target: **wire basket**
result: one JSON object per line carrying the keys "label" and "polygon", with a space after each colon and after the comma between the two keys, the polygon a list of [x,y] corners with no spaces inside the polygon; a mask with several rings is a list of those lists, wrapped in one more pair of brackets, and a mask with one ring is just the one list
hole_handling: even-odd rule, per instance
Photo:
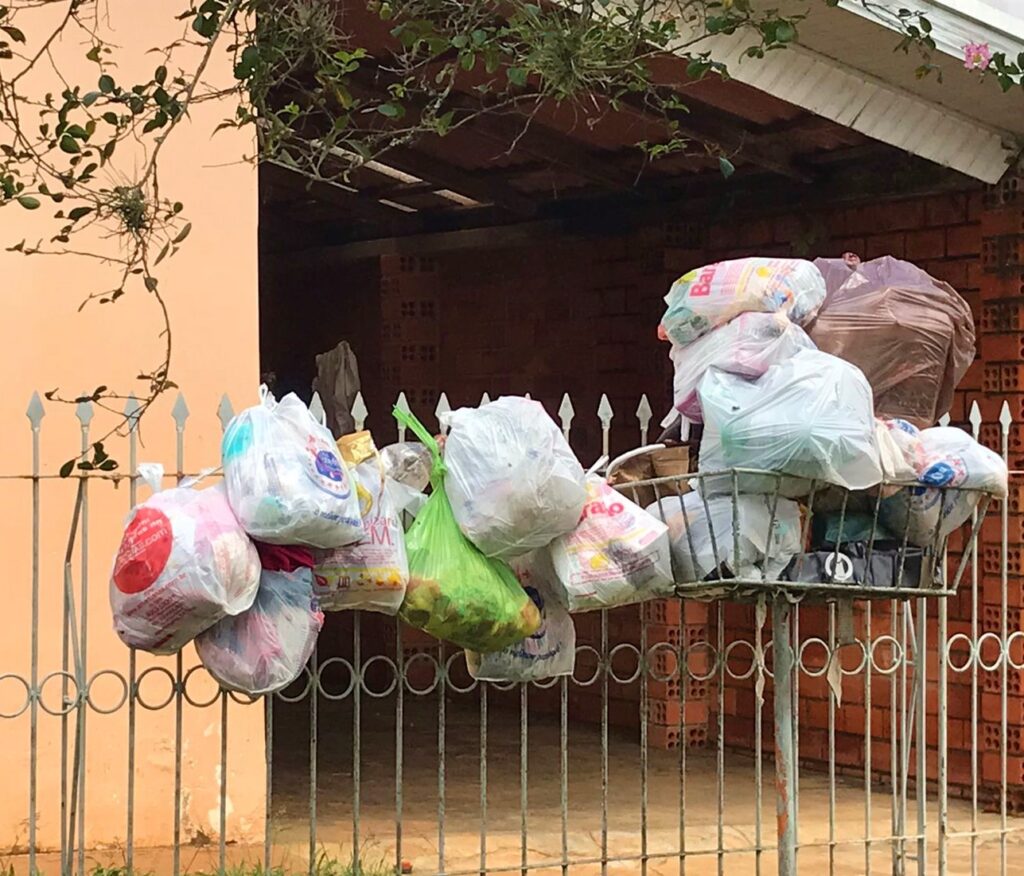
{"label": "wire basket", "polygon": [[[920,483],[885,481],[869,490],[854,491],[821,482],[754,468],[733,468],[643,479],[614,485],[616,490],[653,513],[669,527],[673,567],[678,594],[689,598],[745,600],[786,595],[805,601],[830,601],[854,599],[903,599],[954,596],[977,548],[977,537],[993,497],[984,491],[946,487],[924,487]],[[954,558],[948,550],[951,535],[963,532],[962,551]],[[657,448],[642,448],[616,460],[608,468],[609,477],[623,461]]]}

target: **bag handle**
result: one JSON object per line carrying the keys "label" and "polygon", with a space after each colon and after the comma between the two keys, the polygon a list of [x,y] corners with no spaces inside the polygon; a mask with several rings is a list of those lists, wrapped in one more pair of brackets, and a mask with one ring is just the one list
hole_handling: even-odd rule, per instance
{"label": "bag handle", "polygon": [[396,421],[401,425],[412,431],[415,436],[426,446],[432,457],[432,466],[431,479],[444,477],[446,470],[437,441],[416,417],[411,412],[403,410],[395,406],[393,410],[393,415]]}

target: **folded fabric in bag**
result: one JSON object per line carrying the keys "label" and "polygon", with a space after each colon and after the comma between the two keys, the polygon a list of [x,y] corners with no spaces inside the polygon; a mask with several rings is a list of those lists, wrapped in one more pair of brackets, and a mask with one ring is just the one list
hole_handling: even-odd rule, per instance
{"label": "folded fabric in bag", "polygon": [[801,523],[799,506],[791,500],[778,497],[773,518],[772,511],[773,497],[757,495],[738,495],[735,511],[731,495],[706,498],[692,492],[680,497],[666,497],[648,509],[649,513],[665,521],[668,528],[677,579],[681,582],[698,582],[711,578],[732,578],[761,579],[763,572],[769,580],[777,579],[801,546]]}
{"label": "folded fabric in bag", "polygon": [[852,272],[840,266],[829,270],[830,277],[843,280],[839,288],[830,288],[824,303],[808,333],[820,349],[840,357],[861,368],[872,387],[877,415],[905,419],[924,429],[948,411],[952,403],[954,390],[975,357],[975,334],[970,308],[951,286],[937,280],[914,265],[888,256],[860,264]]}
{"label": "folded fabric in bag", "polygon": [[541,551],[512,560],[511,566],[522,586],[539,611],[541,620],[538,630],[521,641],[500,651],[484,654],[466,650],[467,666],[472,677],[479,680],[502,682],[531,682],[572,674],[574,669],[576,640],[574,624],[567,610],[554,596],[553,575],[547,556]]}
{"label": "folded fabric in bag", "polygon": [[504,397],[475,409],[464,408],[443,416],[442,421],[451,428],[445,443],[446,488],[455,517],[464,534],[487,556],[509,559],[545,545],[576,527],[586,496],[583,470],[559,428],[538,402],[518,397]]}
{"label": "folded fabric in bag", "polygon": [[398,615],[408,624],[466,649],[484,653],[500,650],[536,632],[540,625],[540,614],[508,566],[500,561],[486,557],[465,537],[456,521],[445,490],[446,470],[436,442],[414,416],[395,408],[395,419],[419,436],[432,454],[431,494],[406,536],[410,576],[405,598]]}
{"label": "folded fabric in bag", "polygon": [[667,337],[680,346],[692,343],[706,333],[745,312],[775,312],[783,314],[799,325],[803,325],[815,315],[825,298],[825,282],[820,272],[811,262],[797,259],[765,258],[754,257],[715,263],[688,272],[674,283],[665,299],[668,306],[662,322]]}
{"label": "folded fabric in bag", "polygon": [[788,358],[801,349],[815,349],[814,344],[803,330],[783,315],[776,313],[748,312],[713,330],[687,346],[672,345],[670,353],[674,368],[674,403],[676,409],[692,422],[703,422],[697,391],[700,380],[710,367],[749,379],[760,377],[771,366]]}
{"label": "folded fabric in bag", "polygon": [[558,599],[571,611],[582,611],[626,605],[673,594],[674,590],[667,526],[617,492],[598,476],[589,476],[586,481],[588,498],[578,525],[572,532],[555,540],[548,548],[556,579]]}
{"label": "folded fabric in bag", "polygon": [[313,418],[308,409],[296,395],[290,394],[276,404],[267,394],[261,404],[243,411],[231,421],[223,437],[222,454],[225,481],[231,506],[243,527],[254,539],[273,544],[296,544],[324,548],[338,547],[359,540],[363,535],[358,498],[349,473],[329,432]]}
{"label": "folded fabric in bag", "polygon": [[869,543],[861,541],[842,545],[841,550],[825,549],[800,554],[793,558],[783,576],[785,580],[812,583],[845,584],[852,586],[887,588],[930,588],[934,584],[941,587],[941,565],[934,562],[934,554],[919,547],[910,546],[905,548],[892,542],[874,542],[869,553]]}
{"label": "folded fabric in bag", "polygon": [[[704,418],[704,430],[700,447],[700,467],[703,472],[734,468],[754,468],[791,476],[782,479],[781,494],[793,497],[807,494],[811,480],[856,490],[876,485],[882,477],[870,388],[859,369],[835,357],[813,350],[801,350],[790,358],[768,369],[762,377],[749,381],[714,368],[709,370],[698,387]],[[777,477],[739,474],[739,491],[773,493],[780,483]],[[732,491],[732,476],[698,480],[698,489],[710,494]]]}
{"label": "folded fabric in bag", "polygon": [[258,545],[263,570],[255,603],[243,613],[222,620],[196,638],[196,649],[203,666],[224,688],[255,696],[274,693],[285,688],[299,676],[312,654],[323,622],[313,591],[312,555],[310,550]]}
{"label": "folded fabric in bag", "polygon": [[900,538],[905,537],[909,543],[924,546],[934,546],[969,520],[985,492],[1000,498],[1006,497],[1008,486],[1008,468],[1000,456],[977,442],[963,430],[949,427],[935,427],[919,432],[921,451],[917,463],[919,487],[906,487],[882,501],[879,512],[880,519]]}
{"label": "folded fabric in bag", "polygon": [[341,437],[337,442],[343,459],[352,472],[360,499],[364,537],[356,543],[326,551],[316,551],[316,594],[323,610],[338,610],[360,608],[392,615],[397,613],[404,597],[409,573],[401,515],[386,487],[384,468],[368,431]]}
{"label": "folded fabric in bag", "polygon": [[237,615],[253,604],[259,583],[260,567],[256,549],[233,515],[222,486],[207,489],[177,488],[157,493],[132,510],[115,560],[109,591],[116,633],[127,645],[158,654],[173,654],[199,634],[228,615]]}

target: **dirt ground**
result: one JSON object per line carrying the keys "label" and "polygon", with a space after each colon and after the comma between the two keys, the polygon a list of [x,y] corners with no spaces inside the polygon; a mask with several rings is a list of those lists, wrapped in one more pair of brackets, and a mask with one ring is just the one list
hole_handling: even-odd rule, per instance
{"label": "dirt ground", "polygon": [[[613,859],[641,855],[642,822],[640,749],[634,732],[611,729],[608,753],[607,869],[602,872],[602,766],[600,729],[579,723],[569,727],[567,857],[571,865],[563,871],[560,749],[558,716],[530,713],[525,790],[521,782],[519,709],[513,703],[491,703],[487,730],[486,871],[481,869],[480,711],[472,697],[454,697],[445,704],[443,870],[440,858],[438,697],[407,697],[404,704],[402,790],[402,857],[412,864],[414,876],[523,872],[545,876],[567,873],[577,876],[633,874],[703,876],[707,874],[776,874],[774,777],[769,759],[763,765],[760,835],[763,850],[758,856],[755,763],[750,757],[726,751],[720,820],[716,751],[687,752],[681,774],[679,752],[649,751],[646,828],[648,864]],[[352,859],[354,817],[357,812],[364,862],[396,860],[396,747],[394,699],[363,698],[360,739],[361,769],[358,808],[353,779],[352,702],[319,704],[317,764],[317,844],[322,854],[342,860]],[[837,779],[831,840],[828,776],[804,770],[799,783],[799,874],[893,874],[892,795],[880,786],[870,795],[871,853],[864,842],[867,815],[863,780]],[[309,741],[308,704],[286,712],[276,709],[272,837],[274,862],[296,873],[306,872],[309,837]],[[985,832],[975,847],[979,874],[999,873],[999,817],[979,813],[978,829]],[[933,791],[928,797],[927,860],[919,872],[916,841],[906,843],[906,873],[937,874],[937,802]],[[1006,846],[1008,874],[1024,876],[1024,820],[1010,822]],[[949,839],[947,872],[953,876],[972,873],[970,839]],[[217,846],[185,850],[182,860],[189,872],[216,871]],[[137,851],[137,871],[170,872],[169,849]],[[970,830],[970,806],[961,800],[949,801],[953,832]],[[229,862],[256,865],[262,861],[263,848],[230,846]],[[89,861],[117,863],[117,856],[89,855]],[[908,820],[916,826],[916,803],[908,801]],[[58,863],[41,860],[43,872],[58,872]]]}

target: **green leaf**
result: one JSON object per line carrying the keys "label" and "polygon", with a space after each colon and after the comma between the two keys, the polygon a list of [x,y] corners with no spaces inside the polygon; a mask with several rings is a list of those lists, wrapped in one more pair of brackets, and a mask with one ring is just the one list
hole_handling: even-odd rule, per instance
{"label": "green leaf", "polygon": [[59,140],[59,146],[62,151],[69,154],[80,154],[81,148],[77,141],[71,135],[66,134]]}
{"label": "green leaf", "polygon": [[16,198],[19,204],[26,209],[33,210],[38,209],[41,204],[37,198],[27,195],[23,195]]}
{"label": "green leaf", "polygon": [[105,112],[102,117],[104,121],[113,126],[117,126],[119,120],[117,115],[113,112]]}
{"label": "green leaf", "polygon": [[729,178],[735,171],[735,167],[729,159],[721,155],[718,160],[720,171],[724,178]]}
{"label": "green leaf", "polygon": [[68,135],[77,139],[88,139],[88,132],[81,126],[76,124],[77,125],[70,125],[65,132]]}
{"label": "green leaf", "polygon": [[192,229],[191,223],[186,223],[176,237],[171,242],[176,245],[182,243],[189,235]]}
{"label": "green leaf", "polygon": [[108,459],[99,464],[99,468],[101,471],[108,472],[116,470],[119,464],[114,460]]}
{"label": "green leaf", "polygon": [[154,76],[155,81],[162,86],[165,83],[168,73],[166,66],[161,66],[156,69]]}
{"label": "green leaf", "polygon": [[4,31],[13,41],[25,44],[26,40],[24,33],[16,27],[8,25],[6,26],[0,26],[0,30]]}
{"label": "green leaf", "polygon": [[106,74],[104,74],[99,77],[98,86],[103,94],[108,94],[114,91],[115,87],[115,82],[113,78]]}
{"label": "green leaf", "polygon": [[781,21],[775,29],[775,40],[782,43],[791,42],[796,39],[797,33],[796,29],[793,24],[787,21]]}
{"label": "green leaf", "polygon": [[527,72],[525,68],[519,67],[509,67],[506,72],[507,78],[511,84],[521,87],[526,85],[527,81]]}
{"label": "green leaf", "polygon": [[399,104],[391,102],[381,104],[377,107],[377,111],[381,114],[389,118],[399,118],[403,116],[405,111],[403,107]]}
{"label": "green leaf", "polygon": [[59,470],[59,476],[62,478],[68,478],[74,469],[76,460],[72,459],[64,463]]}
{"label": "green leaf", "polygon": [[146,289],[151,292],[155,292],[158,287],[158,282],[156,278],[151,276],[144,277],[144,284]]}
{"label": "green leaf", "polygon": [[81,207],[77,207],[68,212],[68,217],[73,223],[83,218],[87,215],[92,212],[92,208],[83,206]]}
{"label": "green leaf", "polygon": [[97,64],[100,60],[100,54],[101,48],[99,44],[94,45],[86,55],[87,59]]}

